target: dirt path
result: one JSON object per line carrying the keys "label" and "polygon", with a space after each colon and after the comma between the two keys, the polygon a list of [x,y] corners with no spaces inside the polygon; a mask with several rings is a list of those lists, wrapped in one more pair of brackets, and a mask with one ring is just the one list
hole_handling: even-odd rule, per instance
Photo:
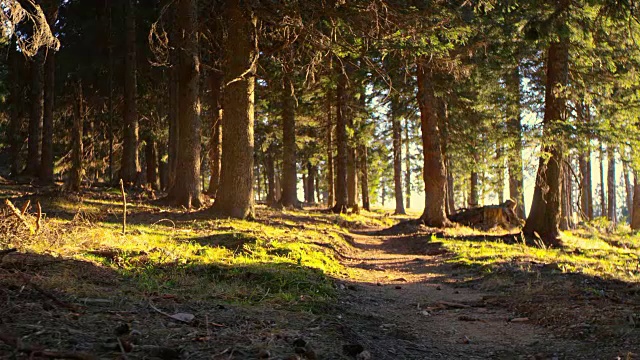
{"label": "dirt path", "polygon": [[468,286],[455,285],[466,276],[457,269],[445,263],[446,253],[435,244],[426,242],[424,236],[381,236],[372,231],[353,235],[351,242],[357,250],[344,264],[354,270],[353,280],[340,285],[341,295],[339,308],[342,330],[347,342],[360,345],[371,353],[373,359],[538,359],[615,358],[614,354],[598,355],[592,344],[556,338],[548,330],[525,321],[519,322],[518,315],[510,312],[495,301],[495,294],[483,292]]}

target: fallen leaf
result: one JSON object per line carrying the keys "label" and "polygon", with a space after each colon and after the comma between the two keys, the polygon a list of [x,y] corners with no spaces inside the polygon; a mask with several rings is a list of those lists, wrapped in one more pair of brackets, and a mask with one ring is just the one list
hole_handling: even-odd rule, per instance
{"label": "fallen leaf", "polygon": [[193,314],[187,313],[177,313],[169,316],[171,318],[182,322],[189,323],[194,320],[195,316]]}

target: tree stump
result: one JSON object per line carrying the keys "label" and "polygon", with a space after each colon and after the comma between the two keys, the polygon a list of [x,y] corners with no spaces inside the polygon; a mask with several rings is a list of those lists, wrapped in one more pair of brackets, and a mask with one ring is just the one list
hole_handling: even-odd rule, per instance
{"label": "tree stump", "polygon": [[507,229],[522,226],[524,221],[517,216],[515,210],[517,203],[513,200],[506,200],[503,204],[497,205],[492,205],[462,210],[455,214],[450,215],[449,219],[454,222],[471,227],[483,229],[490,229],[498,226]]}

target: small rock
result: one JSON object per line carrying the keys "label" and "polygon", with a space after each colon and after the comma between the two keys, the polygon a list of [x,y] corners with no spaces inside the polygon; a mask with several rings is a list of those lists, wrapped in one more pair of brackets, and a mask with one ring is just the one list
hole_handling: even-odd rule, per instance
{"label": "small rock", "polygon": [[396,287],[395,285],[395,289],[402,289],[402,286],[397,285]]}
{"label": "small rock", "polygon": [[370,352],[366,350],[360,352],[356,357],[357,360],[369,360],[372,358]]}
{"label": "small rock", "polygon": [[379,282],[377,282],[376,285],[379,286],[383,286],[383,284]]}
{"label": "small rock", "polygon": [[455,293],[453,294],[457,294],[461,293],[457,290],[453,292]]}
{"label": "small rock", "polygon": [[258,358],[263,359],[267,359],[271,357],[271,353],[268,350],[264,349],[262,350],[260,350],[258,354]]}
{"label": "small rock", "polygon": [[303,348],[307,345],[307,343],[304,339],[300,338],[299,338],[295,340],[294,341],[293,343],[294,347],[298,347]]}
{"label": "small rock", "polygon": [[343,345],[343,352],[345,355],[352,356],[356,356],[360,353],[364,351],[364,347],[362,345],[358,344],[345,344],[347,345]]}
{"label": "small rock", "polygon": [[437,286],[436,289],[437,290],[439,291],[442,290],[441,286]]}

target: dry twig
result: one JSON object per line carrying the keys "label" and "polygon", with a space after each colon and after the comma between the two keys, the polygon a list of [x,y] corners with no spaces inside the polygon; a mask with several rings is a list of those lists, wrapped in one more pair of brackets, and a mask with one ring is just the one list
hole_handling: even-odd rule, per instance
{"label": "dry twig", "polygon": [[33,235],[36,231],[36,229],[28,222],[26,218],[19,209],[17,209],[14,205],[9,199],[5,199],[5,203],[7,206],[12,212],[30,231]]}

